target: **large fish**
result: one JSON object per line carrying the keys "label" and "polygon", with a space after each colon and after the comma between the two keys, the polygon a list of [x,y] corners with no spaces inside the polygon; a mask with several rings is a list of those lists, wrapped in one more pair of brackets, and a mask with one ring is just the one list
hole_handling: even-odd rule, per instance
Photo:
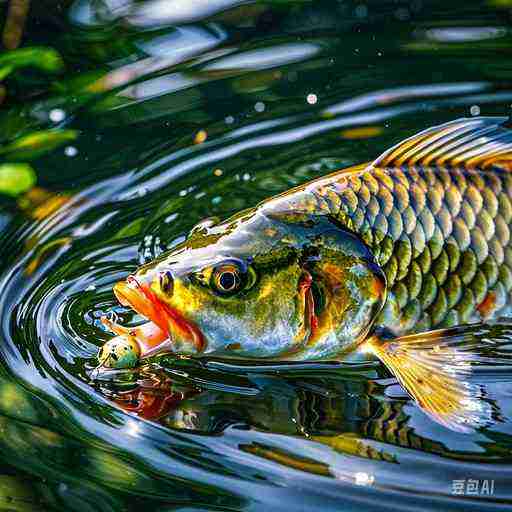
{"label": "large fish", "polygon": [[454,430],[466,431],[489,424],[495,412],[478,385],[470,383],[471,366],[495,362],[489,355],[494,319],[510,315],[512,292],[512,247],[509,242],[512,217],[512,133],[503,118],[476,118],[459,120],[423,131],[390,149],[374,161],[328,175],[270,199],[223,222],[205,221],[194,228],[186,241],[114,286],[117,299],[151,321],[131,330],[111,322],[106,323],[118,336],[100,349],[99,360],[105,367],[133,366],[139,359],[163,350],[184,355],[307,361],[345,358],[361,347],[373,353],[384,363],[413,398],[432,418]]}

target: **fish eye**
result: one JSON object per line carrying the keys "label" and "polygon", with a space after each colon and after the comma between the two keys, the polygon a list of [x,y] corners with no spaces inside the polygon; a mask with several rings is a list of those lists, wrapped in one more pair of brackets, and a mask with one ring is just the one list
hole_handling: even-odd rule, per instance
{"label": "fish eye", "polygon": [[221,265],[215,269],[212,274],[212,284],[215,290],[223,294],[229,294],[234,293],[240,289],[243,283],[243,275],[241,269],[235,264],[230,263],[230,264]]}
{"label": "fish eye", "polygon": [[171,292],[173,288],[173,280],[172,275],[170,271],[165,271],[160,274],[159,278],[159,282],[161,290],[165,293],[171,293]]}
{"label": "fish eye", "polygon": [[233,272],[227,271],[222,273],[221,273],[218,280],[219,282],[220,288],[221,288],[226,291],[230,291],[234,289],[236,287],[237,279],[237,275]]}

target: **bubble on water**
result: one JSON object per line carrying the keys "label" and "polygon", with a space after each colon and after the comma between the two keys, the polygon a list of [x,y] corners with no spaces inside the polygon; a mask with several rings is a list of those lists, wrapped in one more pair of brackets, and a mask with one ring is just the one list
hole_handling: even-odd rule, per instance
{"label": "bubble on water", "polygon": [[265,105],[262,101],[258,102],[254,105],[254,108],[256,111],[261,113],[262,112],[265,110]]}
{"label": "bubble on water", "polygon": [[317,103],[318,99],[316,94],[312,93],[311,93],[307,95],[306,99],[307,103],[311,104],[312,105]]}
{"label": "bubble on water", "polygon": [[72,146],[67,146],[64,151],[65,155],[69,157],[75,157],[78,153],[78,151],[76,147]]}
{"label": "bubble on water", "polygon": [[226,124],[230,124],[234,123],[235,120],[233,116],[230,115],[225,117],[225,122]]}
{"label": "bubble on water", "polygon": [[245,173],[242,175],[242,179],[245,181],[249,181],[251,179],[251,175],[249,173]]}
{"label": "bubble on water", "polygon": [[217,197],[212,198],[211,203],[212,201],[212,204],[216,205],[221,203],[222,199],[220,196],[215,196]]}
{"label": "bubble on water", "polygon": [[52,109],[49,113],[49,119],[54,123],[58,123],[64,120],[66,116],[65,110],[57,108],[56,109]]}
{"label": "bubble on water", "polygon": [[480,107],[477,105],[472,105],[470,108],[470,112],[472,116],[478,116],[480,113]]}

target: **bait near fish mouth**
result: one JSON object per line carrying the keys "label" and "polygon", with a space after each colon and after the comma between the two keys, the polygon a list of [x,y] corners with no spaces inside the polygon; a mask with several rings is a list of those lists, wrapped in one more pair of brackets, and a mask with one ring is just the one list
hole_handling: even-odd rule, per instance
{"label": "bait near fish mouth", "polygon": [[136,366],[140,360],[163,352],[189,356],[300,361],[342,360],[359,349],[371,352],[383,363],[424,412],[439,423],[455,431],[466,432],[491,424],[498,417],[480,384],[470,382],[472,365],[494,364],[497,360],[481,354],[492,349],[476,335],[492,328],[493,321],[508,314],[512,305],[512,252],[509,247],[512,216],[512,133],[503,118],[479,118],[458,120],[427,129],[394,146],[374,161],[330,174],[265,201],[222,222],[200,223],[186,240],[113,287],[118,301],[146,318],[147,322],[131,329],[104,318],[103,323],[117,335],[100,349],[98,359],[104,367],[125,368]]}

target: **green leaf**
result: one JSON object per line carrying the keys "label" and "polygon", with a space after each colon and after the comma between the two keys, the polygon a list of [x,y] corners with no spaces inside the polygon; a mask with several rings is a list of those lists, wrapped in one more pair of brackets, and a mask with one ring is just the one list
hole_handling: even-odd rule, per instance
{"label": "green leaf", "polygon": [[25,163],[6,163],[0,165],[0,193],[6,194],[12,196],[17,196],[31,188],[36,183],[36,174],[30,165]]}

